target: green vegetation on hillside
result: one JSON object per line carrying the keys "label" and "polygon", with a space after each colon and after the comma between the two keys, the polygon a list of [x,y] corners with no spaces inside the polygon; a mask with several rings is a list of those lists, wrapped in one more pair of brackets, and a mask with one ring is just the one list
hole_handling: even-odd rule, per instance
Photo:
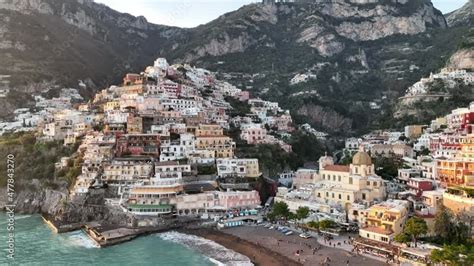
{"label": "green vegetation on hillside", "polygon": [[[65,147],[62,142],[57,141],[51,142],[37,142],[35,136],[31,133],[16,133],[0,137],[0,157],[3,158],[0,162],[0,173],[6,173],[7,162],[6,158],[10,154],[14,155],[15,171],[15,186],[27,185],[33,179],[37,179],[46,184],[52,184],[55,180],[55,164],[62,157],[71,156],[77,150],[77,146]],[[0,177],[0,186],[4,187],[6,184],[6,175],[2,174]],[[64,172],[65,181],[72,177],[74,173]]]}
{"label": "green vegetation on hillside", "polygon": [[286,170],[295,170],[302,166],[308,162],[315,162],[322,156],[327,149],[315,136],[307,134],[297,130],[292,136],[289,142],[293,148],[293,152],[288,153],[281,149],[279,145],[274,144],[274,145],[267,144],[261,145],[248,145],[240,141],[236,137],[237,143],[236,155],[240,158],[257,158],[261,167],[260,171],[266,176],[273,177]]}

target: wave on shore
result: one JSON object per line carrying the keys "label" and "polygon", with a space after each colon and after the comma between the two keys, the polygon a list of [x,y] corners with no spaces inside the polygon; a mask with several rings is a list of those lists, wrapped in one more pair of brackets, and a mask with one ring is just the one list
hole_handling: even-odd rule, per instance
{"label": "wave on shore", "polygon": [[168,232],[157,234],[159,237],[165,240],[174,242],[195,250],[208,257],[211,262],[217,265],[247,266],[252,266],[253,264],[249,258],[241,254],[227,248],[219,244],[201,237],[181,233],[173,231]]}
{"label": "wave on shore", "polygon": [[66,240],[69,245],[82,247],[87,248],[99,248],[99,246],[92,240],[82,231],[78,230],[80,231],[75,231],[64,234],[64,236]]}

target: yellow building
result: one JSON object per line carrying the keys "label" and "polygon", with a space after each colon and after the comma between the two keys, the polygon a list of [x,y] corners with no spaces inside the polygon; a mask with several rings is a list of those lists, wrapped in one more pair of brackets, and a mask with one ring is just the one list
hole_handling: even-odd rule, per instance
{"label": "yellow building", "polygon": [[365,151],[360,151],[354,155],[351,166],[337,165],[333,165],[331,157],[324,157],[320,159],[320,174],[315,176],[314,184],[316,188],[314,192],[315,198],[323,200],[327,202],[340,205],[346,207],[352,203],[361,203],[366,205],[370,205],[375,201],[379,202],[385,199],[385,189],[382,178],[375,174],[374,166],[370,157]]}
{"label": "yellow building", "polygon": [[259,170],[259,166],[258,159],[232,159],[227,158],[223,159],[217,159],[216,161],[218,176],[222,177],[231,176],[247,177],[256,178],[260,176],[261,174]]}
{"label": "yellow building", "polygon": [[232,158],[234,155],[235,143],[230,137],[221,135],[219,136],[205,136],[207,137],[202,136],[196,138],[196,149],[203,150],[210,150],[215,151],[215,158]]}
{"label": "yellow building", "polygon": [[390,200],[374,205],[367,210],[366,213],[365,221],[359,231],[359,235],[364,238],[387,243],[391,242],[393,240],[394,236],[402,232],[405,223],[408,217],[409,207],[409,202],[401,200]]}
{"label": "yellow building", "polygon": [[121,96],[125,94],[139,94],[139,95],[143,94],[144,90],[144,85],[142,84],[136,84],[138,85],[134,85],[117,87],[114,88],[114,92]]}
{"label": "yellow building", "polygon": [[199,125],[195,132],[196,137],[205,136],[220,136],[224,135],[222,127],[219,125]]}
{"label": "yellow building", "polygon": [[405,127],[405,136],[410,139],[413,139],[418,138],[422,135],[424,128],[428,127],[424,125],[411,125]]}
{"label": "yellow building", "polygon": [[104,112],[116,110],[120,109],[120,102],[118,101],[109,101],[104,104]]}

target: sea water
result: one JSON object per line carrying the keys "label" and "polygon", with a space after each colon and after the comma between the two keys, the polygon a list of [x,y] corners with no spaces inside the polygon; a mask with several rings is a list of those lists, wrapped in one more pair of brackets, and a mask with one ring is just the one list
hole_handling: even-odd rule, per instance
{"label": "sea water", "polygon": [[128,265],[191,265],[195,266],[218,265],[251,265],[249,258],[226,248],[214,242],[195,236],[174,232],[170,232],[140,237],[128,242],[105,248],[99,248],[83,231],[77,231],[61,234],[54,233],[42,220],[39,215],[16,215],[14,228],[15,240],[14,260],[7,259],[7,244],[8,239],[7,230],[7,217],[4,213],[0,213],[0,247],[2,251],[0,258],[0,265]]}

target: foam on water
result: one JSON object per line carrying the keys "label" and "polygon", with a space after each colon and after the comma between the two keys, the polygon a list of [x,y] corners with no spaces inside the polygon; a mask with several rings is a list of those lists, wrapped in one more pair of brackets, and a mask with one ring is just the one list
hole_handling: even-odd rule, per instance
{"label": "foam on water", "polygon": [[101,248],[91,239],[82,231],[75,231],[68,233],[64,234],[65,239],[69,245],[77,246],[87,248]]}
{"label": "foam on water", "polygon": [[249,258],[241,254],[227,248],[219,244],[201,237],[181,233],[173,231],[168,232],[157,234],[161,239],[181,244],[189,248],[196,250],[209,258],[210,261],[215,264],[221,266],[221,265],[244,266],[252,266],[253,264]]}
{"label": "foam on water", "polygon": [[27,218],[30,218],[32,216],[30,215],[23,215],[19,216],[15,216],[15,220],[19,220]]}

